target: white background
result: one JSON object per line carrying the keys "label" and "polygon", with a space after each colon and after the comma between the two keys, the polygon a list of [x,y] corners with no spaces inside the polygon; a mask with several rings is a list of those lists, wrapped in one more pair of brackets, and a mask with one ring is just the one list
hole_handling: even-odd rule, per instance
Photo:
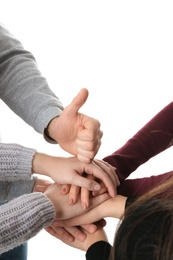
{"label": "white background", "polygon": [[[28,1],[22,0],[0,0],[0,21],[23,43],[24,47],[32,52],[36,58],[40,69],[54,91],[66,107],[82,87],[88,88],[90,94],[88,100],[81,109],[82,112],[98,119],[101,123],[101,127],[104,133],[102,145],[96,157],[100,159],[116,150],[122,145],[162,108],[172,101],[173,71],[173,1],[154,1],[150,0],[140,1],[80,0],[68,0],[56,1],[32,0]],[[4,142],[14,142],[56,155],[67,155],[58,146],[47,144],[42,137],[9,110],[4,104],[0,103],[1,115],[1,134]],[[38,235],[29,241],[29,260],[66,259],[85,259],[85,253],[69,247],[49,235],[45,231],[41,231]],[[170,149],[139,168],[131,177],[158,174],[172,169],[172,157]],[[111,243],[114,235],[115,220],[108,219],[107,231]]]}

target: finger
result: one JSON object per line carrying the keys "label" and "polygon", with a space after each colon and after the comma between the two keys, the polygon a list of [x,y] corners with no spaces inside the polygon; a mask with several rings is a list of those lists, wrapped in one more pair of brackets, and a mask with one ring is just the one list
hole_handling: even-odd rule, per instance
{"label": "finger", "polygon": [[81,189],[81,202],[83,209],[84,209],[88,208],[89,204],[90,191],[88,189],[82,188]]}
{"label": "finger", "polygon": [[71,187],[72,186],[68,184],[64,184],[63,186],[62,184],[61,193],[61,194],[65,195],[69,193]]}
{"label": "finger", "polygon": [[56,228],[55,230],[53,226],[51,226],[43,228],[50,234],[55,237],[61,240],[66,240],[72,242],[73,242],[75,238],[74,237],[74,236],[69,233],[65,228],[61,227],[56,227]]}
{"label": "finger", "polygon": [[47,188],[46,186],[39,185],[35,185],[34,190],[33,188],[33,192],[45,192]]}
{"label": "finger", "polygon": [[86,148],[82,149],[78,146],[77,153],[78,151],[77,156],[77,157],[81,162],[85,163],[89,163],[92,162],[92,161],[96,155],[101,145],[101,141],[99,140],[97,144],[97,146],[96,146],[90,150],[90,149],[87,148],[88,142],[84,141],[86,142],[82,142],[86,144],[82,145]]}
{"label": "finger", "polygon": [[[62,220],[55,220],[54,222],[54,226],[63,226],[61,227],[74,226],[86,224],[89,224],[97,222],[101,217],[98,216],[107,217],[103,215],[105,214],[104,213],[102,209],[102,202],[103,202],[110,198],[109,194],[107,193],[105,193],[99,196],[95,197],[94,197],[90,199],[90,204],[88,208],[88,211],[82,215],[70,219]],[[100,207],[101,205],[101,209],[100,211]]]}
{"label": "finger", "polygon": [[66,229],[74,238],[80,240],[78,241],[83,242],[86,238],[86,234],[82,231],[80,227],[76,226],[77,227],[66,227]]}
{"label": "finger", "polygon": [[110,199],[110,195],[107,193],[105,193],[98,196],[94,197],[93,197],[90,199],[90,203],[88,208],[88,212],[91,208],[92,209],[101,204],[109,199]]}
{"label": "finger", "polygon": [[89,92],[88,91],[86,88],[82,88],[79,92],[73,99],[70,105],[68,105],[68,110],[71,115],[74,115],[78,113],[78,111],[86,101],[88,97]]}
{"label": "finger", "polygon": [[[97,129],[97,133],[95,134],[93,129],[86,129],[86,128],[81,131],[80,131],[78,135],[78,139],[76,140],[76,144],[78,148],[78,152],[77,156],[79,160],[85,163],[87,163],[91,162],[97,153],[101,145],[101,140],[102,132]],[[89,135],[90,132],[90,137]]]}
{"label": "finger", "polygon": [[105,227],[107,223],[105,219],[102,219],[97,222],[100,227]]}
{"label": "finger", "polygon": [[[115,197],[116,195],[116,187],[117,187],[116,183],[116,179],[114,178],[112,179],[108,173],[104,171],[99,167],[98,166],[95,168],[96,165],[93,161],[93,171],[92,171],[89,169],[87,169],[87,165],[85,163],[85,172],[88,174],[94,175],[96,178],[102,180],[102,181],[106,187],[111,197]],[[93,189],[96,191],[100,189],[96,188],[97,189]],[[88,187],[85,187],[83,188],[87,188]],[[92,185],[92,180],[91,183]],[[90,190],[92,189],[90,189],[88,188]]]}
{"label": "finger", "polygon": [[103,133],[100,129],[100,122],[97,120],[90,117],[87,118],[91,120],[85,121],[85,128],[81,128],[81,129],[78,133],[78,138],[76,141],[76,143],[80,149],[85,151],[86,150],[93,150],[93,148],[96,148],[101,139],[103,135]]}
{"label": "finger", "polygon": [[101,188],[100,189],[99,191],[93,191],[92,194],[94,196],[98,196],[108,191],[107,190],[107,189],[103,182],[102,182],[100,183],[99,183]]}
{"label": "finger", "polygon": [[[93,180],[88,179],[82,176],[77,173],[76,174],[72,181],[71,180],[72,185],[74,185],[80,187],[85,188],[91,191],[98,191],[100,188],[100,184],[97,182]],[[91,175],[93,171],[91,169],[90,168],[91,173],[90,173]],[[95,170],[96,173],[96,169],[92,169]],[[85,172],[85,169],[84,170]],[[87,172],[88,174],[88,171]]]}
{"label": "finger", "polygon": [[116,186],[120,185],[119,179],[116,173],[116,168],[106,162],[105,162],[102,160],[94,160],[94,162],[97,166],[102,168],[102,170],[104,170],[109,175],[112,180],[113,181],[114,181]]}
{"label": "finger", "polygon": [[98,229],[99,228],[101,227],[102,228],[106,226],[106,222],[105,219],[102,219],[96,222],[97,223],[87,224],[81,225],[82,228],[88,232],[92,234],[95,233]]}
{"label": "finger", "polygon": [[[89,205],[89,201],[90,195],[91,194],[89,190],[84,188],[81,188],[81,195],[80,193],[81,198],[81,202],[83,209],[89,208],[88,207]],[[84,174],[86,175],[82,175],[86,177],[85,178],[92,180],[93,180],[96,178],[92,175]]]}
{"label": "finger", "polygon": [[93,157],[90,158],[90,155],[88,159],[88,157],[85,157],[78,153],[77,156],[77,157],[79,160],[80,161],[87,164],[92,162],[92,159]]}
{"label": "finger", "polygon": [[56,237],[60,239],[65,242],[66,240],[71,241],[75,241],[73,240],[77,239],[82,242],[86,239],[86,235],[80,228],[76,226],[72,227],[66,227],[66,228],[54,226],[54,224],[53,223],[51,228],[54,230],[51,230],[52,234]]}
{"label": "finger", "polygon": [[80,226],[82,227],[82,228],[88,232],[92,234],[96,232],[98,228],[97,225],[93,224],[85,224]]}
{"label": "finger", "polygon": [[68,200],[70,205],[75,204],[77,200],[80,190],[80,187],[75,185],[71,185],[69,192],[69,196]]}

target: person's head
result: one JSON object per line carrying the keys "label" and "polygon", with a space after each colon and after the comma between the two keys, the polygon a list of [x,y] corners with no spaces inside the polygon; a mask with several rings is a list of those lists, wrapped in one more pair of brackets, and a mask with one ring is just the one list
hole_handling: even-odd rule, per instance
{"label": "person's head", "polygon": [[168,260],[173,259],[173,250],[172,248],[173,242],[173,180],[172,177],[168,182],[138,199],[128,207],[122,220],[117,230],[114,242],[113,250],[112,250],[110,259],[114,260]]}

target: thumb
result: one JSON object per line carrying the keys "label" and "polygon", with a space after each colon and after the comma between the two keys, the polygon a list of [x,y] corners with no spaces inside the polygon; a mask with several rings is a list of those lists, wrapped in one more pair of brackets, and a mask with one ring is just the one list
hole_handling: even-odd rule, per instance
{"label": "thumb", "polygon": [[86,101],[88,97],[89,93],[87,89],[86,88],[82,88],[77,95],[77,96],[74,97],[71,103],[68,107],[68,108],[70,112],[71,113],[76,114],[78,111]]}

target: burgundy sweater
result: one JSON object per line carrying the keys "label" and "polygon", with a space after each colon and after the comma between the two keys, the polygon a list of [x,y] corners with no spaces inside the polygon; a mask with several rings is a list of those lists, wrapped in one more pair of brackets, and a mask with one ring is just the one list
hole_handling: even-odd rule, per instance
{"label": "burgundy sweater", "polygon": [[[143,127],[131,138],[119,149],[112,154],[108,156],[103,159],[104,160],[117,168],[117,174],[121,183],[117,190],[119,194],[129,197],[139,196],[143,194],[149,190],[153,188],[165,180],[173,176],[173,171],[154,176],[149,177],[145,178],[133,179],[125,179],[141,165],[146,162],[151,158],[170,147],[173,143],[173,102],[169,104],[157,114]],[[108,242],[98,241],[90,247],[86,253],[86,260],[105,260],[109,259],[110,249],[111,251],[111,246]]]}
{"label": "burgundy sweater", "polygon": [[126,196],[137,196],[141,195],[165,180],[169,178],[173,175],[173,171],[166,173],[148,178],[132,179],[125,179],[141,165],[146,162],[151,158],[170,147],[173,143],[173,102],[171,102],[157,114],[145,125],[131,138],[119,149],[112,154],[107,156],[102,160],[104,160],[117,168],[117,174],[121,183],[117,190],[119,194]]}

